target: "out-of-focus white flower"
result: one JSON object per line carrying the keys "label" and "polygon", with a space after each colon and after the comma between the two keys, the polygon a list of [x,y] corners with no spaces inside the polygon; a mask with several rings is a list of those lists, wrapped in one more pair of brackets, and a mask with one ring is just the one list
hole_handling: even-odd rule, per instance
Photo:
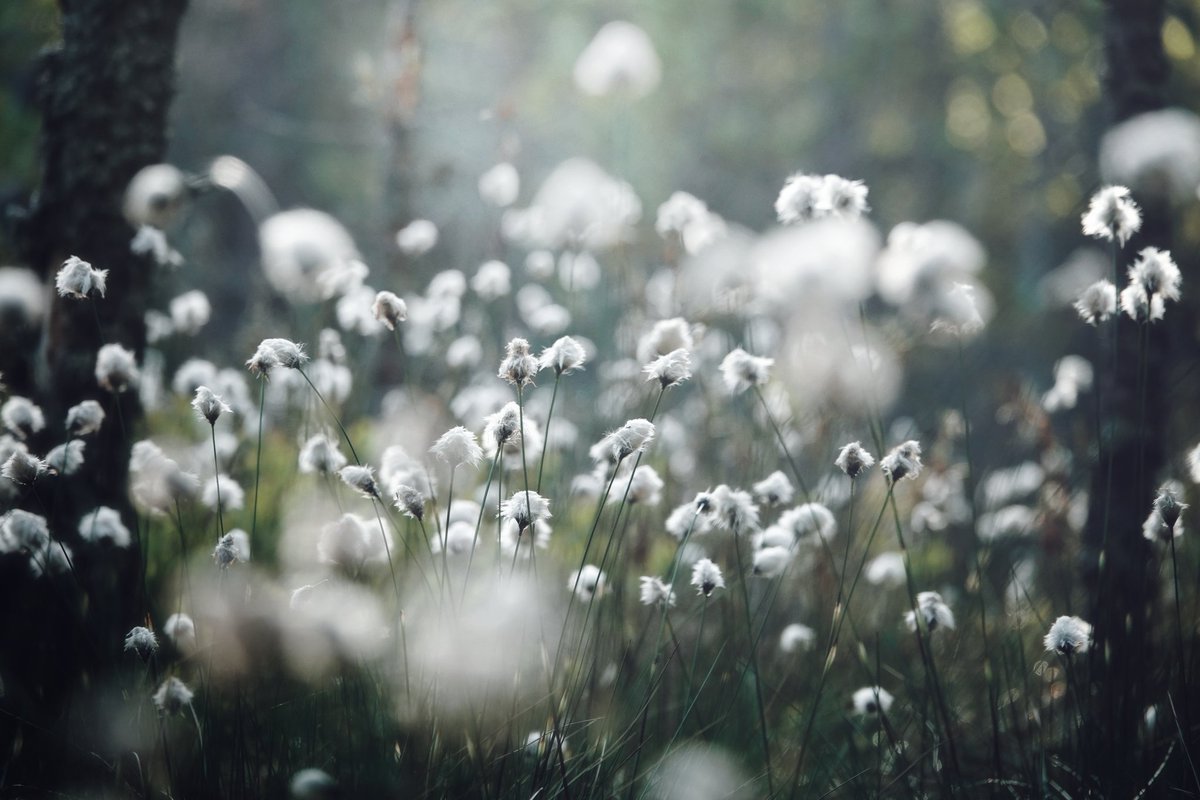
{"label": "out-of-focus white flower", "polygon": [[646,785],[650,800],[729,800],[751,796],[753,792],[747,790],[753,783],[744,773],[738,759],[714,744],[707,743],[682,742],[670,750],[655,767]]}
{"label": "out-of-focus white flower", "polygon": [[826,506],[815,502],[808,502],[787,511],[780,516],[778,524],[792,532],[796,539],[801,541],[818,537],[827,541],[831,540],[835,535],[837,530],[835,516]]}
{"label": "out-of-focus white flower", "polygon": [[[579,248],[589,251],[605,250],[630,238],[641,215],[641,202],[630,185],[611,176],[593,162],[579,157],[560,163],[540,186],[529,209],[510,209],[505,212],[506,237],[527,247],[548,249]],[[576,289],[586,288],[592,277],[577,255],[568,266],[568,282]]]}
{"label": "out-of-focus white flower", "polygon": [[708,558],[704,558],[695,562],[691,579],[691,585],[695,586],[698,593],[710,598],[714,590],[726,587],[721,571],[717,565]]}
{"label": "out-of-focus white flower", "polygon": [[661,79],[661,63],[650,38],[641,27],[626,21],[613,21],[603,26],[576,60],[573,73],[576,85],[585,95],[598,96],[626,93],[636,98],[645,97],[657,87]]}
{"label": "out-of-focus white flower", "polygon": [[101,297],[105,297],[108,270],[98,270],[93,268],[91,264],[75,256],[71,256],[63,264],[56,276],[56,287],[60,296],[84,299],[95,290]]}
{"label": "out-of-focus white flower", "polygon": [[416,219],[396,233],[396,242],[401,252],[410,257],[418,257],[430,251],[437,244],[439,236],[437,226],[431,221],[424,219]]}
{"label": "out-of-focus white flower", "polygon": [[793,554],[789,548],[778,546],[768,546],[755,551],[753,559],[753,574],[760,577],[773,578],[781,574],[791,562]]}
{"label": "out-of-focus white flower", "polygon": [[791,482],[783,472],[778,470],[752,486],[754,493],[764,504],[771,506],[783,505],[791,501],[795,491]]}
{"label": "out-of-focus white flower", "polygon": [[675,593],[671,586],[655,576],[641,576],[640,581],[640,602],[644,605],[654,605],[659,604],[669,607],[675,605],[676,598]]}
{"label": "out-of-focus white flower", "polygon": [[1052,413],[1059,410],[1074,408],[1078,401],[1078,395],[1091,389],[1093,382],[1093,369],[1091,364],[1081,356],[1069,355],[1057,361],[1054,368],[1055,380],[1054,386],[1043,396],[1042,406],[1046,411]]}
{"label": "out-of-focus white flower", "polygon": [[169,310],[174,330],[185,335],[193,336],[199,333],[211,318],[212,308],[207,296],[201,290],[193,290],[184,293],[172,299],[169,304]]}
{"label": "out-of-focus white flower", "polygon": [[461,426],[456,426],[445,432],[430,449],[433,454],[452,467],[464,465],[476,466],[483,456],[483,452],[479,445],[473,432]]}
{"label": "out-of-focus white flower", "polygon": [[131,542],[131,536],[130,532],[123,522],[117,510],[106,506],[100,506],[92,511],[86,513],[81,517],[78,527],[80,538],[87,542],[107,545],[120,548],[127,548]]}
{"label": "out-of-focus white flower", "polygon": [[100,387],[116,394],[138,386],[141,376],[133,352],[115,343],[102,345],[97,354],[95,369],[95,376]]}
{"label": "out-of-focus white flower", "polygon": [[195,475],[184,471],[176,461],[166,456],[161,449],[150,440],[142,440],[133,445],[129,462],[130,493],[136,505],[149,513],[163,514],[173,510],[177,501],[194,497],[199,487],[199,480]]}
{"label": "out-of-focus white flower", "polygon": [[259,228],[259,239],[263,270],[271,287],[292,302],[309,303],[321,300],[322,276],[327,272],[341,271],[350,262],[359,260],[360,256],[351,236],[342,224],[328,214],[312,209],[301,208],[280,212],[266,219]]}
{"label": "out-of-focus white flower", "polygon": [[932,331],[944,331],[954,336],[966,338],[978,334],[986,325],[975,297],[976,286],[966,283],[954,282],[951,288],[945,292],[939,313],[931,325]]}
{"label": "out-of-focus white flower", "polygon": [[245,490],[227,474],[221,473],[206,480],[201,492],[201,501],[205,507],[215,511],[220,507],[225,511],[233,511],[240,510],[244,507],[245,497]]}
{"label": "out-of-focus white flower", "polygon": [[979,515],[976,527],[977,535],[981,541],[990,542],[1003,538],[1028,535],[1034,531],[1037,520],[1037,514],[1035,510],[1024,505],[1012,504]]}
{"label": "out-of-focus white flower", "polygon": [[403,299],[388,291],[379,291],[376,296],[372,308],[372,312],[377,320],[383,324],[390,331],[394,331],[397,324],[407,320],[407,307]]}
{"label": "out-of-focus white flower", "polygon": [[509,268],[504,262],[497,260],[490,260],[480,266],[470,283],[472,290],[484,300],[494,300],[509,295],[512,289],[511,284],[511,272]]}
{"label": "out-of-focus white flower", "polygon": [[507,162],[501,162],[490,168],[481,175],[478,182],[478,189],[480,196],[486,203],[499,208],[504,208],[513,204],[518,197],[520,186],[520,176],[515,166]]}
{"label": "out-of-focus white flower", "polygon": [[368,286],[362,285],[347,291],[336,303],[335,312],[339,327],[344,331],[357,333],[363,336],[374,336],[382,332],[385,326],[374,313],[374,305],[377,298],[376,290]]}
{"label": "out-of-focus white flower", "polygon": [[85,442],[79,439],[73,439],[52,449],[46,454],[45,465],[50,472],[62,475],[72,475],[84,464],[84,456]]}
{"label": "out-of-focus white flower", "polygon": [[[639,504],[649,506],[657,506],[661,501],[661,494],[664,484],[654,468],[648,465],[640,465],[633,472],[628,484],[628,489],[624,500],[631,504]],[[610,502],[620,502],[621,498],[615,495],[610,498]]]}
{"label": "out-of-focus white flower", "polygon": [[182,613],[175,613],[170,616],[163,625],[163,633],[180,652],[186,656],[195,653],[197,646],[196,632],[194,621],[189,615]]}
{"label": "out-of-focus white flower", "polygon": [[329,775],[318,768],[307,768],[299,771],[293,776],[289,784],[289,795],[292,800],[332,800],[339,796],[338,783]]}
{"label": "out-of-focus white flower", "polygon": [[684,317],[677,317],[656,321],[651,329],[639,339],[637,350],[638,361],[645,362],[680,349],[690,351],[695,349],[695,342],[691,326]]}
{"label": "out-of-focus white flower", "polygon": [[1119,300],[1122,311],[1135,322],[1144,323],[1161,320],[1165,315],[1165,304],[1161,295],[1148,293],[1141,283],[1131,283],[1120,293]]}
{"label": "out-of-focus white flower", "polygon": [[824,183],[822,176],[797,172],[787,178],[775,202],[775,210],[779,222],[786,224],[809,221],[821,216],[821,194]]}
{"label": "out-of-focus white flower", "polygon": [[1200,443],[1189,450],[1185,458],[1189,476],[1193,483],[1200,483]]}
{"label": "out-of-focus white flower", "polygon": [[183,256],[170,246],[164,232],[157,228],[150,225],[140,225],[130,243],[130,252],[136,255],[149,255],[158,266],[175,268],[181,266],[184,261]]}
{"label": "out-of-focus white flower", "polygon": [[335,263],[316,277],[320,295],[320,299],[342,298],[361,289],[370,273],[369,266],[354,257]]}
{"label": "out-of-focus white flower", "polygon": [[1140,209],[1132,199],[1129,190],[1123,186],[1106,186],[1097,191],[1091,198],[1088,210],[1081,216],[1082,234],[1095,238],[1116,241],[1122,248],[1130,237],[1140,229],[1142,220]]}
{"label": "out-of-focus white flower", "polygon": [[759,528],[759,510],[748,491],[733,489],[723,483],[711,491],[697,495],[695,503],[702,513],[709,515],[714,524],[721,528],[740,533],[751,533]]}
{"label": "out-of-focus white flower", "polygon": [[153,701],[160,714],[167,716],[182,714],[185,709],[191,706],[194,694],[181,680],[175,677],[168,677],[160,686],[153,696]]}
{"label": "out-of-focus white flower", "polygon": [[774,359],[754,356],[739,347],[727,355],[723,360],[720,366],[723,379],[729,391],[733,393],[740,393],[754,386],[761,386],[769,380],[770,374],[770,369],[774,363]]}
{"label": "out-of-focus white flower", "polygon": [[887,691],[878,686],[861,688],[852,695],[852,704],[855,712],[860,715],[867,716],[873,716],[882,713],[886,714],[894,702],[893,696]]}
{"label": "out-of-focus white flower", "polygon": [[391,546],[390,536],[385,529],[382,533],[372,522],[352,513],[345,513],[337,520],[322,527],[317,544],[318,559],[324,564],[336,564],[349,571],[355,572],[370,564],[386,564]]}
{"label": "out-of-focus white flower", "polygon": [[572,573],[567,583],[567,588],[575,593],[581,599],[589,602],[594,599],[598,599],[604,595],[606,588],[606,575],[596,566],[588,564],[582,568]]}
{"label": "out-of-focus white flower", "polygon": [[68,433],[75,436],[82,436],[97,432],[100,428],[105,417],[105,413],[102,406],[96,400],[85,400],[75,406],[71,407],[68,411],[66,419],[66,428]]}
{"label": "out-of-focus white flower", "polygon": [[1165,185],[1176,202],[1192,199],[1200,181],[1200,119],[1191,111],[1180,108],[1167,108],[1139,114],[1110,127],[1101,140],[1099,156],[1101,173],[1107,180],[1133,186],[1143,191],[1159,190]]}
{"label": "out-of-focus white flower", "polygon": [[370,466],[362,465],[349,465],[339,469],[339,475],[345,484],[369,499],[380,499],[380,494],[374,475],[374,471]]}
{"label": "out-of-focus white flower", "polygon": [[12,328],[26,327],[35,328],[43,317],[47,303],[45,287],[39,277],[30,269],[15,267],[0,267],[0,321]]}
{"label": "out-of-focus white flower", "polygon": [[1078,617],[1070,616],[1060,616],[1054,622],[1043,640],[1047,652],[1055,652],[1065,656],[1086,652],[1090,646],[1092,635],[1092,626]]}
{"label": "out-of-focus white flower", "polygon": [[213,553],[214,560],[219,568],[227,569],[235,563],[248,563],[250,559],[250,547],[248,534],[243,530],[234,528],[222,536],[218,541]]}
{"label": "out-of-focus white flower", "polygon": [[1106,279],[1102,279],[1088,286],[1079,297],[1074,306],[1080,317],[1086,322],[1091,325],[1106,321],[1116,313],[1117,303],[1117,293],[1114,284]]}
{"label": "out-of-focus white flower", "polygon": [[784,653],[789,654],[801,651],[807,651],[811,649],[814,643],[816,634],[814,630],[808,626],[798,623],[792,623],[785,627],[780,634],[779,644],[780,650]]}
{"label": "out-of-focus white flower", "polygon": [[[917,610],[924,625],[924,629],[930,632],[940,629],[955,629],[955,619],[952,611],[938,592],[918,592],[916,599]],[[911,610],[905,613],[905,621],[910,630],[916,631],[917,625],[915,613]]]}
{"label": "out-of-focus white flower", "polygon": [[169,164],[161,163],[145,166],[135,174],[126,188],[123,205],[123,213],[128,222],[135,227],[149,225],[161,230],[168,229],[186,203],[187,195],[186,177],[178,168]]}
{"label": "out-of-focus white flower", "polygon": [[27,398],[19,396],[11,396],[0,408],[0,419],[7,430],[22,440],[45,429],[45,420],[44,415],[40,407]]}
{"label": "out-of-focus white flower", "polygon": [[690,536],[706,533],[712,528],[711,516],[701,512],[694,503],[684,503],[674,509],[668,517],[664,525],[668,533],[680,540]]}
{"label": "out-of-focus white flower", "polygon": [[675,386],[690,378],[692,374],[690,355],[686,349],[680,348],[660,356],[644,366],[643,371],[647,376],[647,380],[657,380],[663,389]]}
{"label": "out-of-focus white flower", "polygon": [[920,457],[921,451],[919,442],[915,440],[909,440],[899,445],[880,461],[880,467],[891,484],[906,478],[914,481],[919,475],[923,467]]}
{"label": "out-of-focus white flower", "polygon": [[906,572],[902,553],[897,552],[884,552],[875,557],[867,564],[865,576],[870,584],[886,586],[894,588],[904,584]]}
{"label": "out-of-focus white flower", "polygon": [[347,459],[340,451],[336,443],[331,438],[324,434],[316,434],[308,439],[301,448],[299,456],[299,466],[300,472],[308,474],[313,473],[328,475],[338,472],[346,465]]}

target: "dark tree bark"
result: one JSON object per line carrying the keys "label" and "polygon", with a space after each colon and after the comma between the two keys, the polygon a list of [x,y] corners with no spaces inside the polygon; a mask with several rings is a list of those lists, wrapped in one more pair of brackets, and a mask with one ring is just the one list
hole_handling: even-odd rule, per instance
{"label": "dark tree bark", "polygon": [[[1092,480],[1084,553],[1084,577],[1091,599],[1087,612],[1096,634],[1089,662],[1092,682],[1088,773],[1100,782],[1104,795],[1133,794],[1145,780],[1137,734],[1145,711],[1161,694],[1161,677],[1153,674],[1148,664],[1170,659],[1170,652],[1155,653],[1151,626],[1158,599],[1156,554],[1141,532],[1165,464],[1166,392],[1160,391],[1172,360],[1169,311],[1167,324],[1139,325],[1121,314],[1105,332],[1100,374],[1102,434]],[[1116,124],[1137,114],[1163,108],[1169,67],[1160,39],[1166,8],[1163,0],[1107,0],[1104,34],[1106,69],[1104,83],[1110,123]],[[1171,248],[1170,211],[1166,196],[1138,195],[1144,216],[1142,230],[1117,256],[1115,266],[1118,290],[1124,285],[1125,269],[1143,246]]]}
{"label": "dark tree bark", "polygon": [[168,108],[174,91],[175,46],[187,0],[60,0],[62,41],[42,55],[38,68],[37,100],[42,114],[41,184],[28,209],[13,222],[26,261],[51,281],[65,257],[75,255],[110,273],[106,299],[53,299],[41,348],[20,355],[31,367],[18,373],[24,385],[14,388],[36,399],[45,409],[48,428],[44,439],[30,444],[37,454],[64,440],[65,409],[87,398],[98,398],[109,414],[100,432],[87,440],[85,466],[78,476],[42,481],[22,498],[23,505],[48,517],[53,534],[75,549],[77,570],[55,583],[30,581],[26,573],[0,564],[0,600],[7,609],[29,607],[31,614],[5,613],[0,634],[6,710],[24,721],[16,731],[10,715],[0,725],[0,744],[10,767],[0,775],[0,795],[15,783],[38,788],[116,786],[135,780],[120,769],[102,711],[127,630],[146,621],[140,593],[140,554],[130,550],[99,557],[76,545],[79,515],[101,504],[121,509],[131,531],[136,527],[125,489],[131,435],[139,410],[132,391],[116,400],[98,388],[94,373],[97,350],[108,341],[122,344],[141,356],[145,343],[144,319],[155,266],[129,251],[134,231],[121,212],[124,190],[138,170],[165,158]]}

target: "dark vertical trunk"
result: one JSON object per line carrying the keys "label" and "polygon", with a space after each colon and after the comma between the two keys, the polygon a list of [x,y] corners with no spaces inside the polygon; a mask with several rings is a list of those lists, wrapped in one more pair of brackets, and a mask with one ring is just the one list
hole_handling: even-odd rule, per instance
{"label": "dark vertical trunk", "polygon": [[[1090,660],[1093,694],[1090,699],[1091,763],[1084,765],[1108,795],[1133,794],[1140,775],[1138,733],[1144,711],[1161,693],[1159,679],[1148,667],[1154,654],[1150,627],[1157,601],[1156,555],[1140,533],[1165,462],[1166,392],[1160,391],[1172,357],[1167,324],[1138,325],[1123,315],[1115,321],[1116,332],[1107,331],[1100,385],[1104,433],[1093,478],[1084,552],[1084,578],[1090,592],[1089,619],[1095,627],[1095,644]],[[1107,65],[1104,85],[1111,123],[1163,107],[1168,68],[1160,37],[1165,13],[1163,0],[1108,0],[1103,38]],[[1124,285],[1125,270],[1142,246],[1170,247],[1170,209],[1165,197],[1137,196],[1143,211],[1143,230],[1118,254],[1118,290]]]}
{"label": "dark vertical trunk", "polygon": [[81,514],[100,504],[122,509],[128,527],[135,528],[125,488],[131,429],[139,413],[134,392],[122,395],[120,416],[112,398],[98,388],[94,374],[97,350],[106,342],[120,343],[141,356],[145,343],[144,321],[155,267],[129,250],[134,231],[121,214],[125,187],[139,169],[165,158],[168,110],[174,87],[176,38],[187,0],[124,2],[112,0],[60,0],[62,41],[40,57],[37,100],[42,113],[40,186],[29,209],[17,220],[17,239],[27,262],[50,280],[66,256],[76,255],[109,272],[108,297],[102,300],[53,299],[41,349],[21,355],[28,365],[18,389],[37,400],[47,413],[47,439],[35,445],[38,455],[64,439],[65,409],[87,398],[99,399],[109,413],[102,430],[87,441],[85,466],[78,476],[40,481],[35,495],[26,493],[29,509],[49,516],[52,532],[75,549],[78,569],[54,585],[30,581],[25,574],[0,577],[0,600],[9,610],[34,605],[29,614],[5,614],[1,633],[7,703],[32,724],[3,732],[19,756],[4,773],[0,788],[17,782],[40,788],[93,786],[112,781],[102,759],[86,755],[93,750],[108,753],[110,736],[98,721],[126,630],[145,621],[139,590],[140,555],[133,551],[98,555],[78,546],[75,531]]}

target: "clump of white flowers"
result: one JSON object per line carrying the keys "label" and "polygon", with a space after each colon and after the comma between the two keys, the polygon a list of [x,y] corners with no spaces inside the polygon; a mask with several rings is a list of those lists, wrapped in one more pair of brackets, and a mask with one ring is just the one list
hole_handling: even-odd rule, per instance
{"label": "clump of white flowers", "polygon": [[581,600],[588,601],[598,599],[604,595],[606,588],[606,574],[594,565],[588,564],[572,573],[567,583],[567,588],[574,592]]}
{"label": "clump of white flowers", "polygon": [[168,677],[160,686],[153,696],[153,701],[160,714],[168,716],[182,714],[185,709],[191,706],[195,694],[182,681],[175,677]]}
{"label": "clump of white flowers", "polygon": [[644,605],[661,605],[667,607],[675,605],[676,598],[675,593],[671,586],[656,576],[641,576],[640,581],[640,602]]}
{"label": "clump of white flowers", "polygon": [[246,363],[247,368],[257,376],[267,378],[272,370],[278,367],[300,369],[310,358],[305,354],[303,345],[281,338],[269,338],[262,341],[252,356]]}
{"label": "clump of white flowers", "polygon": [[1055,652],[1065,656],[1086,652],[1090,646],[1092,635],[1092,626],[1078,617],[1072,616],[1060,616],[1054,622],[1043,640],[1047,652]]}
{"label": "clump of white flowers", "polygon": [[874,458],[866,449],[862,447],[861,442],[856,441],[847,444],[842,447],[837,458],[834,463],[841,470],[851,479],[856,479],[873,466],[875,462]]}
{"label": "clump of white flowers", "polygon": [[137,387],[140,381],[140,374],[134,353],[118,344],[110,343],[102,346],[97,353],[95,369],[95,376],[100,387],[115,394]]}
{"label": "clump of white flowers", "polygon": [[847,219],[857,219],[870,210],[867,201],[868,188],[861,181],[851,180],[832,174],[822,176],[797,172],[787,179],[775,202],[775,210],[780,223],[791,224],[829,217]]}
{"label": "clump of white flowers", "polygon": [[1143,525],[1143,536],[1150,541],[1169,541],[1183,535],[1182,512],[1188,508],[1188,504],[1181,502],[1182,488],[1177,482],[1168,482],[1160,487],[1154,500],[1152,510]]}
{"label": "clump of white flowers", "polygon": [[1116,241],[1122,248],[1130,237],[1140,229],[1142,220],[1140,210],[1131,197],[1128,189],[1123,186],[1108,186],[1102,188],[1093,195],[1090,201],[1088,210],[1082,215],[1081,222],[1084,235],[1095,238]]}
{"label": "clump of white flowers", "polygon": [[91,264],[75,256],[71,256],[64,263],[56,275],[56,287],[60,296],[84,299],[94,291],[102,297],[105,297],[108,270],[98,270],[93,268]]}
{"label": "clump of white flowers", "polygon": [[725,583],[720,569],[714,562],[706,557],[695,562],[690,583],[697,589],[697,593],[709,598],[716,589],[725,587]]}
{"label": "clump of white flowers", "polygon": [[915,440],[909,440],[899,445],[880,461],[880,467],[888,479],[889,483],[893,484],[905,478],[915,480],[919,475],[923,467],[921,460],[921,448],[919,442]]}
{"label": "clump of white flowers", "polygon": [[740,393],[754,386],[760,386],[766,383],[770,376],[770,369],[775,359],[753,356],[741,348],[737,348],[726,356],[721,363],[720,368],[726,386],[731,393]]}
{"label": "clump of white flowers", "polygon": [[675,386],[689,379],[692,375],[690,354],[685,348],[679,348],[657,357],[643,367],[643,371],[647,376],[647,380],[657,380],[663,389]]}
{"label": "clump of white flowers", "polygon": [[874,716],[882,713],[886,714],[894,702],[893,696],[886,690],[877,686],[860,688],[852,695],[852,704],[855,712],[864,716]]}
{"label": "clump of white flowers", "polygon": [[1181,295],[1182,275],[1169,253],[1150,246],[1140,251],[1137,259],[1128,269],[1129,284],[1120,294],[1121,309],[1132,319],[1138,322],[1155,321],[1164,318],[1166,301],[1177,301]]}
{"label": "clump of white flowers", "polygon": [[1074,305],[1075,310],[1084,321],[1093,326],[1106,321],[1116,314],[1117,306],[1117,294],[1115,285],[1107,279],[1102,279],[1085,288]]}
{"label": "clump of white flowers", "polygon": [[[932,632],[939,629],[955,629],[955,619],[953,613],[939,593],[930,591],[917,593],[916,606],[925,630]],[[911,631],[917,631],[917,615],[911,610],[905,613],[905,623]]]}
{"label": "clump of white flowers", "polygon": [[390,291],[380,291],[376,295],[372,308],[372,312],[376,320],[383,324],[389,331],[395,331],[397,324],[407,320],[408,313],[405,301]]}

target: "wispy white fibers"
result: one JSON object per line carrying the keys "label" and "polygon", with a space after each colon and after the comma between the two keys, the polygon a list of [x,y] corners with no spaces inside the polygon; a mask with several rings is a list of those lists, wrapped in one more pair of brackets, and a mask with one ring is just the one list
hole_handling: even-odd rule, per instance
{"label": "wispy white fibers", "polygon": [[647,95],[657,87],[661,78],[661,63],[650,37],[642,28],[630,22],[619,20],[605,24],[580,54],[574,66],[573,74],[576,86],[586,95],[597,96],[624,94],[637,98]]}
{"label": "wispy white fibers", "polygon": [[1116,241],[1119,246],[1123,247],[1128,239],[1140,229],[1142,221],[1140,209],[1130,195],[1128,188],[1121,186],[1104,186],[1091,197],[1087,211],[1081,216],[1081,227],[1084,235],[1103,240]]}
{"label": "wispy white fibers", "polygon": [[359,254],[351,236],[341,223],[328,214],[312,209],[295,209],[277,213],[262,223],[259,230],[259,239],[264,273],[271,287],[289,300],[296,303],[316,302],[321,299],[319,279],[326,272],[341,269],[349,261],[359,259]]}
{"label": "wispy white fibers", "polygon": [[105,295],[108,270],[100,270],[93,268],[91,264],[75,256],[71,256],[64,263],[56,275],[56,288],[60,296],[78,299],[84,299],[93,294],[103,298]]}
{"label": "wispy white fibers", "polygon": [[510,209],[505,212],[505,229],[509,238],[527,246],[551,248],[581,247],[587,250],[604,250],[631,238],[642,211],[641,202],[630,185],[611,176],[593,162],[582,158],[572,158],[561,163],[552,171],[539,188],[530,207],[526,209]]}
{"label": "wispy white fibers", "polygon": [[1065,656],[1086,652],[1090,646],[1092,635],[1092,626],[1078,617],[1068,616],[1060,616],[1054,622],[1043,640],[1045,648],[1048,652],[1055,652]]}
{"label": "wispy white fibers", "polygon": [[1200,180],[1200,117],[1191,111],[1180,108],[1167,108],[1139,114],[1112,126],[1101,140],[1099,156],[1101,173],[1107,180],[1131,186],[1146,192],[1160,190],[1164,185],[1177,202],[1193,199]]}

